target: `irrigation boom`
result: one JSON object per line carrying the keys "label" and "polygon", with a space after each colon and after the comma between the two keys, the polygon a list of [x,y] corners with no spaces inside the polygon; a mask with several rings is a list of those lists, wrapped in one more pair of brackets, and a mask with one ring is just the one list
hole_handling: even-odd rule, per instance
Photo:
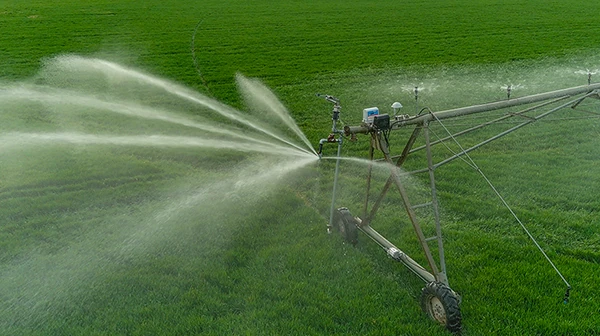
{"label": "irrigation boom", "polygon": [[[545,101],[558,98],[576,96],[584,93],[588,93],[600,99],[600,96],[596,90],[600,90],[600,83],[593,84],[575,87],[527,96],[501,101],[441,111],[425,114],[413,116],[399,121],[397,124],[393,125],[392,129],[397,129],[404,126],[421,124],[435,120],[440,120],[478,113],[487,112],[522,105]],[[369,125],[360,125],[355,127],[350,126],[343,129],[347,135],[353,133],[361,133],[366,134],[371,131]]]}
{"label": "irrigation boom", "polygon": [[[575,87],[515,98],[482,104],[434,112],[426,107],[414,115],[395,115],[379,114],[377,107],[363,110],[363,121],[360,125],[338,128],[339,116],[341,107],[339,99],[329,96],[321,96],[334,105],[332,117],[333,122],[332,133],[320,142],[319,155],[321,155],[323,145],[327,143],[338,143],[332,200],[328,231],[337,230],[348,243],[356,244],[358,240],[358,231],[362,232],[379,244],[391,258],[402,263],[426,283],[421,299],[421,307],[431,318],[444,325],[449,330],[454,332],[461,330],[460,296],[450,287],[447,275],[440,217],[438,205],[435,174],[435,170],[441,166],[458,158],[467,157],[469,152],[565,108],[577,109],[581,102],[589,98],[600,99],[600,83],[589,83],[588,85]],[[366,183],[366,191],[361,216],[353,216],[347,207],[336,208],[336,198],[341,150],[343,143],[343,136],[349,136],[351,141],[362,134],[370,136],[369,159],[373,162],[369,165]],[[370,226],[386,194],[393,187],[398,190],[402,201],[402,207],[408,216],[425,256],[428,268],[423,267],[386,238]],[[432,141],[430,134],[430,123],[438,123],[444,127],[442,120],[463,117],[474,114],[507,109],[524,105],[522,110],[516,112],[508,111],[492,119],[453,134],[448,131],[448,136]],[[404,175],[427,173],[430,181],[430,200],[421,204],[413,204],[402,180]],[[465,149],[457,142],[456,138],[494,124],[498,124],[514,117],[521,121],[516,125],[498,133],[470,147]],[[375,152],[382,152],[384,161],[390,165],[390,176],[377,197],[369,197],[371,190],[372,169],[375,161]],[[391,131],[410,129],[411,126],[412,131],[399,155],[392,156],[390,152],[389,137]],[[426,163],[424,168],[408,172],[400,171],[408,156],[425,148]],[[438,162],[434,162],[433,149],[435,145],[451,141],[460,147],[460,151]],[[435,227],[433,235],[426,237],[416,211],[423,208],[428,208],[432,211]],[[566,301],[571,287],[565,279],[508,205],[481,171],[477,168],[562,279],[567,286]],[[430,242],[436,242],[438,255],[436,259],[430,248]],[[424,138],[424,145],[414,148],[421,134]]]}

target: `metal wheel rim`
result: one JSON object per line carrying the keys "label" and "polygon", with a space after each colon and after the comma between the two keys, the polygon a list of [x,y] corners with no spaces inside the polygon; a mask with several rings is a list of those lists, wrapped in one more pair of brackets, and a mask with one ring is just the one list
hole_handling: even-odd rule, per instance
{"label": "metal wheel rim", "polygon": [[433,296],[429,301],[429,307],[430,315],[437,321],[442,324],[446,324],[447,321],[445,309],[442,303],[437,297]]}

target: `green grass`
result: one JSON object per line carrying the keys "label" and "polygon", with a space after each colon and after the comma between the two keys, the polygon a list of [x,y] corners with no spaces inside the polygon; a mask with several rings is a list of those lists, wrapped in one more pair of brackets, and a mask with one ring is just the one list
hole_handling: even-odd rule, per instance
{"label": "green grass", "polygon": [[[422,284],[412,273],[389,259],[365,236],[355,249],[326,234],[333,162],[324,161],[260,189],[234,186],[238,170],[250,169],[255,156],[190,150],[66,145],[0,148],[0,310],[0,335],[153,335],[160,334],[335,335],[443,335],[447,332],[427,319],[417,306]],[[584,84],[587,78],[573,71],[598,67],[599,26],[595,24],[600,3],[592,1],[361,1],[348,2],[254,1],[24,1],[6,0],[0,8],[0,87],[24,80],[35,82],[49,79],[37,72],[53,56],[71,53],[115,61],[191,87],[237,107],[244,107],[233,78],[237,72],[258,78],[272,88],[313,143],[329,133],[331,106],[313,95],[319,91],[341,97],[345,123],[359,122],[362,108],[400,101],[412,112],[413,97],[402,86],[436,88],[422,93],[421,104],[438,110],[505,98],[499,87],[510,82],[526,86],[518,95]],[[463,295],[464,335],[584,335],[600,333],[598,225],[598,126],[595,120],[537,123],[473,153],[473,158],[498,188],[573,286],[571,303],[564,305],[562,282],[475,171],[457,162],[438,170],[438,185],[443,217],[450,285]],[[94,114],[68,114],[33,103],[26,106],[0,101],[0,132],[61,130],[94,131],[115,134],[199,134],[196,130],[155,122]],[[374,225],[417,260],[423,261],[411,227],[397,212],[398,193],[391,192]],[[366,170],[362,165],[343,164],[339,203],[359,212]],[[193,119],[199,111],[183,103],[142,91],[144,102],[181,111]],[[367,139],[345,145],[344,154],[366,157]],[[135,98],[140,92],[122,92],[118,84],[101,90]],[[400,150],[403,135],[393,138],[392,150]],[[191,51],[194,28],[200,23],[194,42],[197,68]],[[421,196],[424,179],[413,183]],[[380,187],[386,176],[381,172],[375,184]],[[201,188],[209,188],[211,193],[198,197]],[[248,179],[261,172],[248,170]],[[474,142],[477,136],[460,140]]]}

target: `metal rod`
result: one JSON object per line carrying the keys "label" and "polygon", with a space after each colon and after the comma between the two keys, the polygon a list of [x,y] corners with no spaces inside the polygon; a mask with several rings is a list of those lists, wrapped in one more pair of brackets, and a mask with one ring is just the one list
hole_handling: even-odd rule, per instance
{"label": "metal rod", "polygon": [[[397,169],[395,167],[390,170],[395,184],[400,194],[411,223],[421,245],[430,268],[437,279],[439,272],[423,233],[414,211],[411,206],[408,195],[398,175]],[[386,144],[379,134],[377,136],[384,156],[388,163],[392,164],[392,161],[389,155],[389,151]]]}
{"label": "metal rod", "polygon": [[[569,298],[571,288],[572,288],[570,284],[548,256],[513,210],[508,204],[504,198],[495,187],[492,183],[478,166],[468,154],[465,154],[469,160],[473,168],[477,170],[505,206],[536,246],[548,262],[563,281],[567,287],[567,289],[564,298],[564,302],[567,303]],[[454,141],[461,149],[464,153],[464,149],[456,139],[453,139]],[[541,118],[553,112],[554,111],[550,111],[542,115],[538,116],[538,118]],[[575,106],[588,96],[580,99],[574,106]],[[446,128],[439,119],[438,121],[444,128]]]}
{"label": "metal rod", "polygon": [[[501,117],[495,119],[470,128],[464,130],[456,133],[435,141],[431,142],[432,146],[440,143],[469,133],[482,128],[490,125],[513,117],[522,115],[523,114],[565,99],[569,96],[565,96],[531,107],[515,113],[505,115]],[[426,148],[426,144],[418,147],[411,150],[410,153],[416,152]]]}
{"label": "metal rod", "polygon": [[[416,126],[407,143],[404,148],[402,154],[398,158],[396,162],[396,167],[401,167],[405,162],[412,147],[416,141],[421,131],[421,126]],[[366,223],[369,223],[374,217],[382,201],[393,182],[391,174],[374,204],[368,217],[366,217]],[[372,136],[372,142],[376,140],[375,136]],[[373,147],[373,142],[371,146]]]}
{"label": "metal rod", "polygon": [[449,286],[449,283],[447,277],[445,259],[443,242],[439,210],[439,204],[438,204],[434,170],[435,170],[433,163],[428,123],[424,125],[424,134],[426,145],[427,160],[428,164],[432,200],[432,204],[436,229],[436,236],[438,245],[438,249],[440,266],[440,272],[436,276],[437,280],[444,283]]}
{"label": "metal rod", "polygon": [[368,170],[366,188],[364,205],[363,210],[363,218],[368,218],[367,216],[369,200],[369,196],[371,184],[372,172],[373,166],[374,148],[372,142],[369,149],[369,158],[370,164],[369,162]]}
{"label": "metal rod", "polygon": [[333,138],[338,133],[338,137],[337,141],[338,145],[336,160],[336,167],[335,167],[331,206],[330,207],[330,216],[328,225],[327,229],[328,233],[332,232],[336,198],[340,163],[341,152],[343,141],[343,133],[337,129],[337,122],[339,119],[339,115],[341,110],[341,106],[338,99],[332,96],[328,95],[324,95],[316,94],[319,96],[323,97],[328,101],[334,103],[332,111],[332,132],[331,137]]}
{"label": "metal rod", "polygon": [[486,144],[498,139],[519,129],[525,126],[543,118],[550,114],[560,110],[567,107],[588,97],[593,94],[589,94],[561,105],[533,118],[496,135],[484,141],[450,157],[434,165],[435,169],[462,156]]}
{"label": "metal rod", "polygon": [[[420,278],[427,283],[432,282],[436,280],[435,276],[433,275],[402,251],[380,234],[368,225],[359,225],[360,230],[375,241],[386,250],[387,253],[394,259],[401,262],[408,268],[412,271]],[[360,224],[360,220],[358,217],[357,219]]]}
{"label": "metal rod", "polygon": [[[341,153],[343,138],[342,134],[340,132],[338,140],[338,145],[336,161],[336,165],[335,169],[331,204],[330,211],[330,215],[328,227],[328,233],[332,233],[333,223],[333,219],[334,215],[336,198],[338,179]],[[335,120],[333,129],[335,130]]]}

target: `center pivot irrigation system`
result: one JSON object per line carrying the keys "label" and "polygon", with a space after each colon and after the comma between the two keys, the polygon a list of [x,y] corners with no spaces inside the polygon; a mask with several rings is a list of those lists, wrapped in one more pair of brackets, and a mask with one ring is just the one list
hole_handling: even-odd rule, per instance
{"label": "center pivot irrigation system", "polygon": [[[508,96],[506,100],[435,112],[427,108],[415,109],[415,115],[399,115],[397,110],[403,106],[399,103],[393,103],[394,115],[380,114],[376,107],[363,110],[363,120],[360,125],[339,127],[341,106],[339,99],[329,95],[317,95],[333,103],[332,122],[332,134],[319,142],[319,155],[322,155],[323,144],[337,143],[337,153],[328,232],[337,231],[349,243],[356,244],[360,230],[381,246],[392,259],[402,263],[426,283],[421,295],[421,307],[428,316],[453,332],[461,331],[460,295],[450,288],[447,274],[436,187],[435,173],[438,168],[459,158],[465,161],[480,173],[566,285],[565,304],[568,300],[571,287],[534,238],[483,173],[471,159],[468,153],[480,147],[563,109],[576,109],[587,98],[600,99],[600,83],[590,83],[586,85],[516,98]],[[370,136],[369,156],[370,162],[366,182],[365,198],[361,216],[353,216],[347,207],[335,208],[342,147],[345,136],[355,141],[358,134]],[[402,209],[407,213],[429,267],[422,266],[370,226],[391,186],[399,191]],[[427,202],[420,204],[412,203],[402,178],[414,174],[428,174],[430,185]],[[491,119],[452,134],[441,122],[446,119],[459,118],[474,114],[484,114],[493,111],[500,112]],[[494,124],[508,124],[513,121],[511,125],[476,144],[464,149],[458,142],[457,138]],[[377,197],[371,196],[373,168],[375,161],[386,161],[390,169],[390,175]],[[389,140],[391,131],[407,131],[408,138],[401,153],[395,156],[391,155]],[[434,234],[427,238],[416,213],[419,208],[429,208],[433,213]],[[426,163],[422,169],[407,171],[401,170],[408,157],[425,149]],[[434,162],[433,148],[442,143],[450,154],[438,162]],[[440,124],[448,135],[432,141],[431,136],[433,123]],[[438,257],[434,257],[429,244],[437,244]],[[380,152],[384,158],[375,160],[375,152]],[[447,145],[451,142],[459,149],[454,151]],[[415,88],[414,93],[417,104],[419,90]],[[424,145],[416,146],[417,139],[422,142],[424,136]]]}

